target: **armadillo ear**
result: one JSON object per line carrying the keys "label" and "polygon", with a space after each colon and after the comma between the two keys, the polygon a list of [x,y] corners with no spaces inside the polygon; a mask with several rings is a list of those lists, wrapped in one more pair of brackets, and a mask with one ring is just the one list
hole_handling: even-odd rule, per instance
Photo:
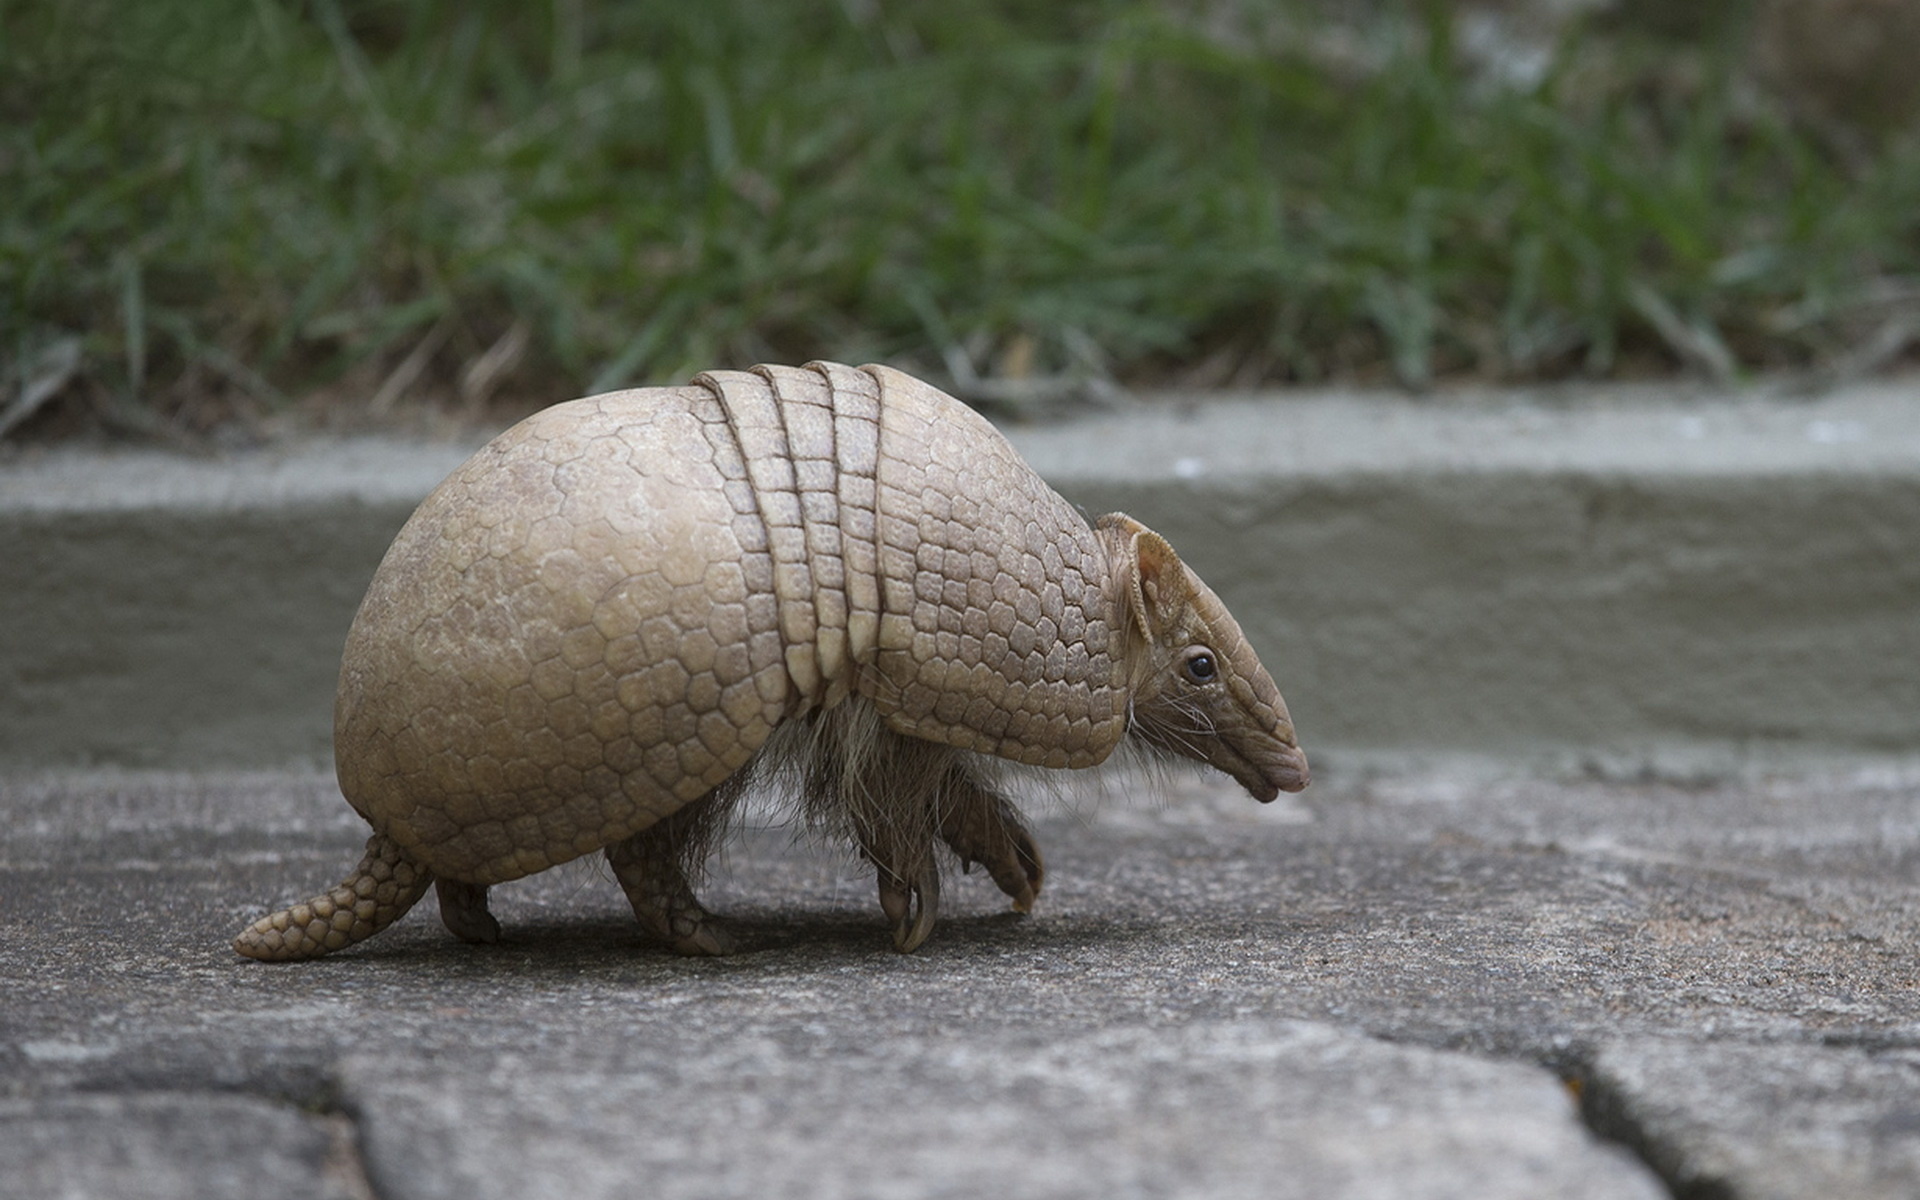
{"label": "armadillo ear", "polygon": [[1142,526],[1134,535],[1130,543],[1131,573],[1130,605],[1135,622],[1143,636],[1154,640],[1172,629],[1189,599],[1185,571],[1177,555],[1163,537]]}

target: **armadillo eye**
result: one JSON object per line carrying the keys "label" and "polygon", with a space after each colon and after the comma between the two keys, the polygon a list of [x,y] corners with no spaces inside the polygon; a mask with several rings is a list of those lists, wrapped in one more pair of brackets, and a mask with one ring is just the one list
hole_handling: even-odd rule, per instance
{"label": "armadillo eye", "polygon": [[1211,682],[1217,676],[1217,665],[1212,655],[1208,651],[1201,650],[1189,654],[1183,665],[1184,672],[1190,681],[1200,684]]}

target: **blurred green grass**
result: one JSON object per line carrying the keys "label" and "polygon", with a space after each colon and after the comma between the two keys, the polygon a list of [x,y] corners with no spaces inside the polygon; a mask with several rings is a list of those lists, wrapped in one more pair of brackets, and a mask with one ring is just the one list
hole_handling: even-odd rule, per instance
{"label": "blurred green grass", "polygon": [[975,376],[1235,385],[1324,380],[1530,379],[1691,369],[1721,376],[1829,365],[1869,342],[1889,296],[1910,298],[1920,277],[1920,149],[1909,139],[1842,154],[1744,82],[1735,53],[1710,37],[1683,52],[1573,34],[1538,81],[1506,85],[1464,67],[1444,5],[1386,10],[1330,42],[1286,5],[1216,6],[1204,20],[1175,2],[720,3],[692,5],[316,0],[0,1],[0,348],[9,392],[67,352],[67,389],[112,420],[190,428],[307,405],[384,409],[432,398],[527,405],[623,384],[680,380],[708,366],[815,358],[888,359],[985,393]]}

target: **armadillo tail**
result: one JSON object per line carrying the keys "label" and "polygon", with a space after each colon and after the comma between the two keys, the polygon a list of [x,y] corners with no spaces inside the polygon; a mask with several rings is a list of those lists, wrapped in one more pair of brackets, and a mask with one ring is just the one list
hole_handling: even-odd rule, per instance
{"label": "armadillo tail", "polygon": [[235,939],[232,946],[242,955],[261,960],[286,961],[318,957],[365,939],[398,919],[420,899],[432,881],[431,872],[407,858],[397,843],[383,834],[376,834],[367,841],[365,855],[349,877],[326,893],[256,921]]}

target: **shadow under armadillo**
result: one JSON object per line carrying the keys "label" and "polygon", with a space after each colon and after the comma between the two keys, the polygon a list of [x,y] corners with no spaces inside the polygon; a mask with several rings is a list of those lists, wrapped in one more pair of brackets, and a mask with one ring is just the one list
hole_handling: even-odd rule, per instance
{"label": "shadow under armadillo", "polygon": [[[611,913],[569,919],[513,920],[496,943],[480,945],[459,942],[430,922],[399,930],[382,942],[350,948],[339,955],[339,961],[406,964],[428,972],[441,968],[467,975],[507,974],[526,979],[529,973],[576,977],[584,974],[656,972],[676,978],[761,973],[777,963],[796,978],[830,972],[856,960],[863,963],[904,961],[873,934],[883,927],[870,913],[816,910],[801,912],[763,909],[728,913],[727,927],[737,940],[735,953],[718,957],[688,957],[634,929],[631,922]],[[1039,919],[1011,912],[954,915],[943,919],[940,939],[926,947],[921,962],[1016,951],[1024,957],[1078,953],[1149,929],[1140,923],[1085,916]]]}

